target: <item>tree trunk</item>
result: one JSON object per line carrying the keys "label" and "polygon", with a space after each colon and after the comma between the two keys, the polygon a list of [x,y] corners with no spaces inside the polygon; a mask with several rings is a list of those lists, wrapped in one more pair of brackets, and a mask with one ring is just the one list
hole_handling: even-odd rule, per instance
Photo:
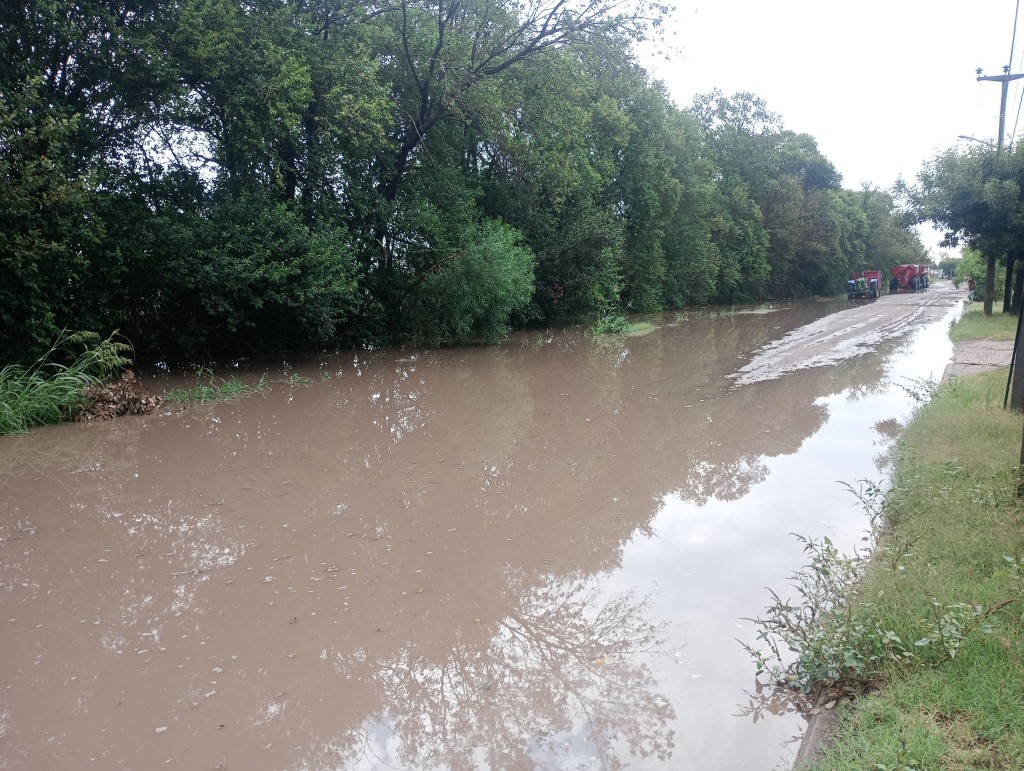
{"label": "tree trunk", "polygon": [[1013,271],[1016,261],[1012,254],[1006,254],[1006,270],[1004,284],[1003,313],[1010,313],[1011,309],[1013,277]]}
{"label": "tree trunk", "polygon": [[1014,285],[1014,289],[1011,301],[1011,312],[1015,315],[1020,315],[1022,307],[1022,300],[1024,300],[1024,261],[1016,260],[1017,267],[1016,278]]}
{"label": "tree trunk", "polygon": [[984,316],[991,316],[992,312],[994,297],[994,277],[996,266],[996,259],[993,253],[987,256],[986,267],[985,289],[984,296]]}

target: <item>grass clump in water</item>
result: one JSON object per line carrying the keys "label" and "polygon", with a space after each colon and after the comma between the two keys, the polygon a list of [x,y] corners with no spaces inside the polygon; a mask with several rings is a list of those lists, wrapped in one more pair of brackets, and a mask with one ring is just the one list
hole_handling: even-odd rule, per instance
{"label": "grass clump in water", "polygon": [[126,354],[132,350],[128,343],[118,339],[116,333],[105,339],[93,332],[65,332],[58,337],[49,350],[30,366],[8,365],[0,369],[0,434],[20,433],[40,425],[74,419],[88,401],[83,391],[86,387],[102,385],[103,381],[132,362]]}
{"label": "grass clump in water", "polygon": [[203,368],[198,371],[196,384],[189,388],[174,388],[167,391],[163,397],[165,401],[178,404],[193,403],[201,404],[232,400],[247,395],[269,391],[271,385],[264,374],[255,384],[245,383],[235,375],[227,379],[218,377],[209,368]]}
{"label": "grass clump in water", "polygon": [[647,322],[631,322],[622,314],[615,312],[608,312],[601,316],[598,320],[590,329],[591,334],[597,336],[611,334],[641,335],[652,331],[656,328],[654,324]]}

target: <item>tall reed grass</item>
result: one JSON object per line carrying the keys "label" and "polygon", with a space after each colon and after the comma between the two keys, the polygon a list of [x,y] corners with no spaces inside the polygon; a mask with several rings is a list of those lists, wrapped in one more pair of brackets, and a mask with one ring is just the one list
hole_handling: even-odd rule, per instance
{"label": "tall reed grass", "polygon": [[131,351],[131,345],[117,338],[116,332],[104,340],[96,332],[71,332],[63,331],[47,352],[29,366],[8,365],[0,369],[0,435],[24,432],[35,426],[72,419],[87,401],[82,391],[86,386],[97,385],[129,364],[131,360],[126,354]]}

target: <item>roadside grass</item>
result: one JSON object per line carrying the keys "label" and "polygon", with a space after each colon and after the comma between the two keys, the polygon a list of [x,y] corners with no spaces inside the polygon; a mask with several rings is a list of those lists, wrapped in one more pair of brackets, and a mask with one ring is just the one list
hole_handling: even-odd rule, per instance
{"label": "roadside grass", "polygon": [[983,302],[977,300],[967,305],[961,319],[951,328],[950,338],[955,342],[978,339],[989,339],[997,341],[1013,340],[1015,337],[1017,318],[1012,314],[1003,313],[995,307],[992,316],[986,317],[983,312]]}
{"label": "roadside grass", "polygon": [[[1001,408],[1006,369],[949,382],[913,418],[901,441],[892,488],[885,501],[886,525],[856,595],[858,603],[871,604],[881,623],[909,645],[914,658],[883,664],[880,690],[839,711],[834,739],[814,768],[823,771],[881,770],[1024,769],[1024,505],[1014,497],[1022,418]],[[984,336],[990,327],[973,327]]]}
{"label": "roadside grass", "polygon": [[116,333],[105,339],[92,332],[62,332],[49,350],[30,366],[8,365],[0,369],[0,435],[24,432],[36,426],[73,419],[87,402],[84,388],[102,384],[105,379],[121,370],[131,362],[127,355],[132,350],[129,344],[117,338]]}

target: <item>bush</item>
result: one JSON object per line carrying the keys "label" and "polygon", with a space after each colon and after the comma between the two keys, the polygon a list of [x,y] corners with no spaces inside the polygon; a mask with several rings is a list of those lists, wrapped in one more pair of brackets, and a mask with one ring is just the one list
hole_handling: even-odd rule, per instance
{"label": "bush", "polygon": [[783,684],[806,696],[817,696],[823,693],[856,694],[877,681],[884,667],[913,658],[910,647],[880,619],[872,602],[856,602],[856,589],[867,563],[860,553],[850,557],[840,554],[828,538],[817,541],[799,536],[810,563],[792,575],[791,582],[799,597],[796,601],[784,600],[771,589],[773,600],[764,616],[753,620],[759,628],[758,640],[766,644],[768,652],[743,644],[758,666],[758,675],[765,671],[778,683]]}
{"label": "bush", "polygon": [[616,312],[607,312],[599,318],[597,322],[591,327],[591,333],[595,335],[612,334],[620,334],[629,331],[631,326],[627,318],[621,314]]}
{"label": "bush", "polygon": [[415,291],[415,302],[418,307],[420,337],[434,344],[443,340],[453,340],[465,344],[477,339],[490,343],[500,342],[509,332],[511,315],[524,309],[530,301],[534,290],[534,256],[531,250],[523,245],[518,231],[496,220],[487,220],[475,227],[470,234],[467,246],[444,259],[426,272]]}

